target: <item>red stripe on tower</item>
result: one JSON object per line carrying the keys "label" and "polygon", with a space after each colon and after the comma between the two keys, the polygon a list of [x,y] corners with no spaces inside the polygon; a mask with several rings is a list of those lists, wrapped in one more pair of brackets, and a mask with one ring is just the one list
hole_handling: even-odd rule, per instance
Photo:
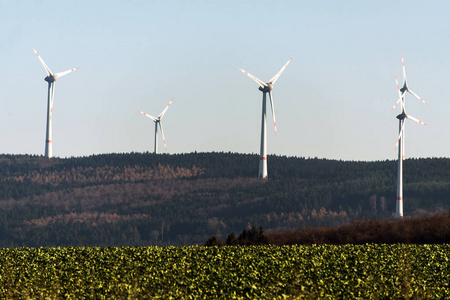
{"label": "red stripe on tower", "polygon": [[397,197],[398,202],[399,201],[402,201],[402,197]]}
{"label": "red stripe on tower", "polygon": [[267,158],[265,157],[260,157],[260,160],[267,160]]}

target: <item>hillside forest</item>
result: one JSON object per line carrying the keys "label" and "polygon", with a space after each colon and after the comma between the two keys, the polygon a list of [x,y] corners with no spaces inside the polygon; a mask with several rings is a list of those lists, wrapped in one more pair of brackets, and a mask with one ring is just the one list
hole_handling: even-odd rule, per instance
{"label": "hillside forest", "polygon": [[[0,247],[21,246],[35,247],[44,246],[109,246],[184,245],[203,244],[211,235],[224,240],[230,232],[238,233],[254,227],[281,232],[285,230],[327,226],[334,227],[365,219],[392,220],[395,209],[396,177],[397,163],[393,161],[359,162],[297,157],[268,156],[268,180],[257,179],[258,154],[214,153],[164,154],[142,153],[106,154],[81,157],[47,159],[41,156],[19,155],[0,155]],[[404,217],[429,215],[438,212],[448,212],[450,207],[450,159],[446,158],[405,159],[404,166]]]}

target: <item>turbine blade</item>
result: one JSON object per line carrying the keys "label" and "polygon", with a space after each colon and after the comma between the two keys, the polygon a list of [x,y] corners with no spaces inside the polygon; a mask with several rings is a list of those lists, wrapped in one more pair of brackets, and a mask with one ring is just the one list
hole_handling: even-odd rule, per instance
{"label": "turbine blade", "polygon": [[403,94],[400,90],[398,81],[396,76],[394,74],[395,78],[396,84],[398,91],[398,92],[400,99],[403,95]]}
{"label": "turbine blade", "polygon": [[145,116],[146,116],[152,119],[152,120],[156,122],[157,120],[157,118],[148,114],[144,113],[146,112],[138,111]]}
{"label": "turbine blade", "polygon": [[273,85],[277,80],[281,74],[285,69],[292,59],[291,57],[287,62],[281,69],[269,82],[270,83]]}
{"label": "turbine blade", "polygon": [[396,76],[394,74],[395,78],[396,84],[398,90],[399,98],[395,104],[392,108],[391,111],[395,109],[395,108],[402,99],[402,93],[400,91],[398,81]]}
{"label": "turbine blade", "polygon": [[397,149],[398,145],[404,129],[405,123],[405,121],[403,121],[402,127],[399,134],[395,148],[395,150]]}
{"label": "turbine blade", "polygon": [[245,74],[255,81],[263,88],[266,86],[268,85],[262,81],[254,76],[250,74],[244,70],[240,68],[238,69],[240,70]]}
{"label": "turbine blade", "polygon": [[39,60],[40,60],[46,71],[48,76],[53,75],[53,74],[46,64],[45,63],[38,53],[34,48],[33,46],[32,48],[33,50],[37,56]]}
{"label": "turbine blade", "polygon": [[161,130],[161,134],[162,136],[165,149],[167,152],[166,142],[163,129],[161,121],[160,120],[159,125]]}
{"label": "turbine blade", "polygon": [[418,123],[426,126],[428,124],[425,124],[425,123],[421,121],[416,118],[413,117],[409,115],[406,115],[406,118],[410,119]]}
{"label": "turbine blade", "polygon": [[405,93],[403,93],[402,96],[401,106],[402,112],[405,112],[406,114],[405,101]]}
{"label": "turbine blade", "polygon": [[422,102],[427,105],[429,104],[426,102],[416,94],[412,91],[408,89],[407,91],[410,93]]}
{"label": "turbine blade", "polygon": [[272,93],[270,90],[269,94],[271,106],[273,119],[274,123],[275,133],[276,136],[277,134],[276,121],[274,109],[273,98]]}
{"label": "turbine blade", "polygon": [[75,71],[79,69],[78,67],[76,68],[75,68],[62,72],[56,73],[55,76],[57,78],[59,78],[65,75]]}
{"label": "turbine blade", "polygon": [[400,97],[395,104],[391,109],[391,111],[395,109],[395,108],[402,99],[403,98],[401,95]]}
{"label": "turbine blade", "polygon": [[157,117],[161,119],[164,115],[170,106],[174,99],[173,97],[167,106],[163,111],[163,112]]}
{"label": "turbine blade", "polygon": [[402,61],[403,75],[403,85],[405,84],[407,80],[406,78],[406,74],[404,61],[403,54],[401,54]]}

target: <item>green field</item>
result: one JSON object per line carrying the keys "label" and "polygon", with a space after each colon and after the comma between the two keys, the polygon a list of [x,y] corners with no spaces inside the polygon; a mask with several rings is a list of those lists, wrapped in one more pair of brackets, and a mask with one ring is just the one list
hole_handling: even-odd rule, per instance
{"label": "green field", "polygon": [[135,299],[174,298],[178,299],[205,298],[242,299],[278,298],[335,299],[380,299],[427,298],[442,299],[450,297],[450,245],[383,245],[370,244],[336,246],[330,245],[290,246],[171,247],[41,248],[0,248],[0,298],[20,299],[35,298],[60,299],[64,298]]}

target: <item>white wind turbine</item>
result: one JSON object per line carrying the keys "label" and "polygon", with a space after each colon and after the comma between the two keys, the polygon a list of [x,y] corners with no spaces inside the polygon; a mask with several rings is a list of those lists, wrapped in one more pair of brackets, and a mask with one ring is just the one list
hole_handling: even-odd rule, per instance
{"label": "white wind turbine", "polygon": [[267,169],[267,145],[266,106],[266,94],[269,93],[269,97],[270,99],[273,119],[275,131],[275,135],[277,134],[276,123],[274,108],[272,92],[273,86],[281,74],[285,69],[289,63],[293,59],[289,59],[287,62],[275,76],[266,83],[265,83],[247,72],[240,68],[238,69],[255,81],[260,85],[259,89],[263,94],[262,112],[261,131],[261,136],[260,157],[258,178],[268,178]]}
{"label": "white wind turbine", "polygon": [[158,138],[157,140],[158,132],[158,124],[160,128],[163,140],[165,149],[167,151],[166,143],[163,130],[162,124],[161,122],[164,115],[173,101],[175,99],[171,99],[171,100],[167,106],[163,111],[163,112],[156,117],[152,116],[141,111],[138,111],[145,116],[149,117],[151,119],[155,122],[155,136],[154,149],[154,153],[157,154],[158,152]]}
{"label": "white wind turbine", "polygon": [[72,72],[79,69],[78,68],[74,68],[66,71],[54,74],[51,71],[37,52],[33,47],[33,50],[41,62],[47,72],[47,76],[44,80],[48,82],[48,92],[47,115],[46,133],[45,150],[45,157],[50,158],[52,157],[52,115],[54,96],[55,84],[56,80],[67,74]]}
{"label": "white wind turbine", "polygon": [[397,86],[399,96],[399,100],[395,104],[391,110],[391,111],[401,102],[401,113],[395,118],[399,119],[399,134],[396,145],[395,150],[398,146],[398,160],[397,187],[396,210],[396,217],[403,217],[403,165],[403,161],[405,157],[404,151],[405,147],[404,139],[405,133],[405,120],[409,119],[419,123],[419,124],[426,125],[426,124],[419,120],[411,116],[406,113],[405,104],[405,100],[406,92],[410,93],[424,103],[427,104],[425,101],[412,91],[408,87],[407,83],[404,60],[402,54],[403,80],[403,85],[401,89],[399,86],[398,81],[396,77],[395,78]]}

